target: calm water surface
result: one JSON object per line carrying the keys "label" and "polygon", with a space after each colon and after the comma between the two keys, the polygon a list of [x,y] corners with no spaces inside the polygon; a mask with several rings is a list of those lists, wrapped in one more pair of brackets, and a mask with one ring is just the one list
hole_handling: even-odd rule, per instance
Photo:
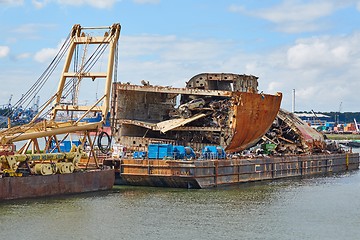
{"label": "calm water surface", "polygon": [[1,239],[162,239],[360,239],[360,170],[328,177],[286,180],[256,184],[248,184],[227,188],[196,190],[135,187],[115,187],[112,191],[72,196],[41,199],[9,201],[0,203],[0,229]]}

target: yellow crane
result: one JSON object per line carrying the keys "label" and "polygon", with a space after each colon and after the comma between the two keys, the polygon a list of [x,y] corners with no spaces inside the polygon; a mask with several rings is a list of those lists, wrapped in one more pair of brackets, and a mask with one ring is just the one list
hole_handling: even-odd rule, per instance
{"label": "yellow crane", "polygon": [[[64,140],[71,133],[81,133],[83,145],[87,141],[90,147],[91,153],[95,160],[96,166],[98,166],[98,162],[94,150],[94,144],[95,140],[90,137],[90,132],[97,132],[102,127],[106,120],[110,102],[111,92],[111,87],[114,76],[114,63],[116,63],[117,51],[117,46],[121,28],[120,24],[116,23],[111,26],[105,27],[83,27],[78,24],[74,25],[69,34],[68,38],[64,44],[67,54],[56,93],[51,96],[39,110],[38,114],[27,124],[7,128],[0,131],[0,163],[3,163],[2,170],[16,171],[16,167],[29,160],[33,159],[32,155],[43,161],[58,159],[69,159],[78,163],[79,155],[81,152],[80,148],[72,149],[72,152],[78,154],[76,156],[59,153],[56,155],[50,156],[52,145],[60,152],[60,142]],[[78,105],[77,101],[73,101],[71,104],[61,101],[67,93],[68,94],[69,81],[76,79],[79,84],[81,79],[92,81],[96,81],[99,79],[105,79],[104,94],[92,103],[85,105]],[[71,71],[70,66],[74,59],[77,47],[82,45],[86,47],[84,52],[87,52],[87,45],[93,45],[94,52],[86,61],[82,58],[81,66],[78,71]],[[92,67],[97,58],[106,52],[108,54],[106,71],[102,72],[92,72]],[[58,114],[73,112],[80,113],[78,120],[58,121]],[[101,113],[101,120],[98,122],[81,122],[89,113]],[[26,141],[17,152],[14,152],[14,143],[21,141]],[[37,119],[48,111],[50,112],[49,118],[39,121]],[[103,35],[91,36],[86,31],[98,31],[103,33]],[[44,139],[44,147],[40,147],[39,140]],[[38,171],[47,171],[38,167]]]}

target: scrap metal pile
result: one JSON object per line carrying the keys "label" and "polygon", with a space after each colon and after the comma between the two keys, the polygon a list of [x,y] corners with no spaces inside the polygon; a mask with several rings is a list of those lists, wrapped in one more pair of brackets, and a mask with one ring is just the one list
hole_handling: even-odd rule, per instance
{"label": "scrap metal pile", "polygon": [[337,143],[330,141],[326,141],[323,134],[310,127],[307,123],[304,122],[294,114],[282,109],[280,109],[276,118],[268,132],[264,136],[257,146],[262,146],[262,148],[258,148],[257,153],[284,154],[304,154],[325,153],[342,152],[343,150]]}
{"label": "scrap metal pile", "polygon": [[[329,152],[342,152],[343,150],[340,145],[334,142],[325,140],[323,134],[310,127],[307,123],[304,122],[294,114],[282,109],[280,109],[278,114],[272,125],[266,134],[262,138],[255,147],[257,154],[278,154],[282,155],[291,154],[309,154]],[[180,116],[184,118],[188,118],[195,114],[205,114],[206,116],[195,122],[198,127],[207,126],[225,128],[228,121],[228,112],[231,105],[230,99],[215,100],[212,98],[210,102],[206,101],[201,98],[190,101],[182,105],[177,109],[176,114],[172,113],[172,117],[176,116]],[[189,138],[185,139],[190,142],[200,140],[196,138],[206,138],[211,143],[217,143],[219,140],[219,136],[213,133],[209,134],[196,135],[189,134]],[[181,140],[185,140],[184,135]]]}
{"label": "scrap metal pile", "polygon": [[[204,114],[205,116],[200,118],[192,123],[192,126],[197,127],[223,128],[228,128],[229,113],[231,106],[231,101],[229,98],[223,99],[216,99],[213,97],[209,99],[198,98],[181,105],[173,112],[169,114],[171,118],[183,118],[187,119],[195,115]],[[197,142],[206,141],[207,143],[218,144],[220,141],[220,137],[221,133],[212,131],[203,131],[196,134],[189,132],[186,133],[182,132],[178,133],[178,139],[189,142]]]}
{"label": "scrap metal pile", "polygon": [[113,84],[113,94],[112,109],[114,109],[112,122],[113,126],[114,139],[132,151],[146,151],[146,147],[153,142],[159,142],[177,145],[189,146],[198,151],[209,145],[215,145],[223,147],[229,153],[236,153],[254,145],[266,132],[274,120],[279,109],[282,97],[281,93],[272,94],[257,93],[258,78],[251,75],[224,73],[203,73],[196,75],[186,82],[186,88],[176,88],[168,86],[157,86],[151,85],[146,81],[142,81],[142,86],[122,83]]}
{"label": "scrap metal pile", "polygon": [[[206,114],[206,117],[202,118],[202,121],[198,121],[198,126],[223,127],[221,128],[227,127],[229,112],[231,105],[230,99],[225,99],[219,100],[213,99],[209,102],[201,98],[198,98],[179,106],[179,108],[175,111],[183,118],[188,118],[196,114],[201,113]],[[184,105],[188,105],[195,101],[200,103],[201,101],[201,105],[194,107],[184,107]],[[174,114],[170,114],[171,117],[174,117]]]}

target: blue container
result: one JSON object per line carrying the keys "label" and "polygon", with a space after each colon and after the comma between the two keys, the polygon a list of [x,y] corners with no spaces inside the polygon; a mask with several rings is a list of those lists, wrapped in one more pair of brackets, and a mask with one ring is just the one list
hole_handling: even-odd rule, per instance
{"label": "blue container", "polygon": [[224,159],[226,158],[226,154],[224,150],[221,146],[205,146],[202,150],[202,157],[206,159]]}
{"label": "blue container", "polygon": [[173,146],[173,154],[175,159],[184,159],[185,155],[185,147],[183,146]]}
{"label": "blue container", "polygon": [[[78,146],[81,145],[81,141],[74,141],[66,140],[64,141],[63,141],[59,143],[61,153],[62,152],[70,152],[72,145]],[[55,150],[51,152],[57,153],[58,152],[58,148],[57,150],[56,145],[54,141],[52,141],[51,144],[51,149],[53,149]]]}
{"label": "blue container", "polygon": [[148,149],[148,158],[151,159],[162,159],[166,157],[173,157],[173,145],[169,144],[149,144]]}
{"label": "blue container", "polygon": [[158,148],[158,144],[149,144],[148,149],[148,158],[151,159],[158,159],[159,155],[158,150],[159,146]]}
{"label": "blue container", "polygon": [[196,158],[196,155],[194,151],[191,147],[177,146],[173,146],[173,155],[175,159],[192,159]]}
{"label": "blue container", "polygon": [[146,152],[142,151],[137,151],[133,153],[133,158],[136,159],[144,159],[146,156]]}
{"label": "blue container", "polygon": [[173,145],[169,144],[159,144],[159,158],[162,159],[166,157],[173,157]]}

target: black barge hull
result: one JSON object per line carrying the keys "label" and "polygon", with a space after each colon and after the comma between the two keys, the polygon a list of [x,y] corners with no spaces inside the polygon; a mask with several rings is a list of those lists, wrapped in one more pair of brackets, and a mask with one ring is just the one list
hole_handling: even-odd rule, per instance
{"label": "black barge hull", "polygon": [[271,180],[283,178],[311,176],[329,174],[359,169],[359,153],[344,153],[342,154],[302,155],[278,157],[264,157],[244,159],[210,160],[199,160],[189,161],[167,160],[131,159],[108,159],[103,164],[115,166],[115,185],[122,185],[146,186],[163,187],[188,188],[207,188],[242,183],[266,180]]}

